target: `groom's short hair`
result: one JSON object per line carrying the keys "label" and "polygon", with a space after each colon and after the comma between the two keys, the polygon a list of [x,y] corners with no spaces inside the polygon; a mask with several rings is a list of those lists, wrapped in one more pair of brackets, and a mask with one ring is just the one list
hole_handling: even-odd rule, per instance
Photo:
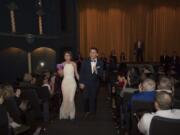
{"label": "groom's short hair", "polygon": [[94,50],[98,53],[98,49],[96,47],[92,47],[89,49],[91,50],[89,51]]}

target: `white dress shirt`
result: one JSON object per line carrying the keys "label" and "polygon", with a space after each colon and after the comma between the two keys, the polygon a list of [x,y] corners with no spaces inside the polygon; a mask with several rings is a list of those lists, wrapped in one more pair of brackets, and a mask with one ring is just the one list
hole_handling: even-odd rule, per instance
{"label": "white dress shirt", "polygon": [[141,48],[141,43],[142,42],[138,41],[137,46],[138,50],[139,49]]}
{"label": "white dress shirt", "polygon": [[172,110],[160,110],[155,113],[148,113],[144,114],[142,118],[141,119],[138,124],[138,128],[140,131],[142,133],[146,135],[149,135],[149,132],[151,121],[154,116],[158,116],[166,118],[175,119],[180,119],[180,109],[174,109]]}
{"label": "white dress shirt", "polygon": [[91,68],[92,74],[95,72],[93,71],[94,69],[95,66],[96,68],[97,60],[98,59],[94,59],[93,62],[91,60]]}
{"label": "white dress shirt", "polygon": [[43,84],[42,87],[48,87],[49,92],[51,93],[51,86],[48,84]]}

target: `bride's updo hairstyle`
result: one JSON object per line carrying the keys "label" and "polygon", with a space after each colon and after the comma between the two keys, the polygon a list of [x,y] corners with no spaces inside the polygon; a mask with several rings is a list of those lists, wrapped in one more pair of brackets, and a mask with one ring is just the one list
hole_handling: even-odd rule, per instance
{"label": "bride's updo hairstyle", "polygon": [[64,54],[64,59],[67,60],[67,59],[72,60],[73,59],[72,52],[70,51],[65,51]]}

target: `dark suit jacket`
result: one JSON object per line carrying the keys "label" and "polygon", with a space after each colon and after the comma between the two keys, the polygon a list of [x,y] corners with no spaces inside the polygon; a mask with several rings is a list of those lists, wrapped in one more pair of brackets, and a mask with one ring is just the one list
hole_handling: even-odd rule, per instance
{"label": "dark suit jacket", "polygon": [[83,84],[85,84],[86,88],[88,89],[90,87],[94,87],[96,90],[99,86],[99,81],[103,74],[103,62],[98,59],[97,62],[96,66],[97,70],[97,74],[93,73],[95,74],[92,74],[91,67],[91,60],[89,59],[85,60],[84,60],[82,64],[80,74],[80,78],[79,82]]}
{"label": "dark suit jacket", "polygon": [[12,117],[15,122],[20,123],[21,123],[21,113],[17,104],[16,101],[15,97],[8,97],[6,100],[5,98],[4,105],[6,108],[6,109],[11,117]]}
{"label": "dark suit jacket", "polygon": [[178,64],[179,62],[179,57],[177,56],[172,56],[171,59],[172,64]]}
{"label": "dark suit jacket", "polygon": [[137,51],[142,51],[142,53],[145,49],[144,41],[143,43],[141,40],[141,46],[142,47],[138,48],[138,42],[136,42],[134,48],[137,54]]}
{"label": "dark suit jacket", "polygon": [[160,60],[161,64],[168,64],[170,60],[168,59],[170,59],[169,56],[165,55],[161,55],[163,56],[160,56]]}
{"label": "dark suit jacket", "polygon": [[8,120],[8,116],[6,110],[3,105],[0,104],[0,135],[8,135],[9,131],[8,133],[9,129]]}

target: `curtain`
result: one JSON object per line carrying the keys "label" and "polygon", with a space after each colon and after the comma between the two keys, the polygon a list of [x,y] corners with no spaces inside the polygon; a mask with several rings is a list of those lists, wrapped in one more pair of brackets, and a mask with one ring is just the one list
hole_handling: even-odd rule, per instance
{"label": "curtain", "polygon": [[150,62],[154,62],[159,61],[160,55],[165,54],[172,55],[176,51],[177,53],[180,52],[180,6],[178,5],[180,2],[176,1],[168,0],[163,1],[161,0],[135,0],[131,1],[127,0],[78,0],[79,12],[79,22],[80,52],[84,57],[88,56],[89,48],[92,47],[97,47],[101,54],[108,56],[110,55],[111,50],[115,50],[118,57],[121,52],[125,52],[128,61],[133,61],[135,56],[134,55],[134,48],[136,40],[141,40],[145,42],[145,47],[144,56],[146,61]]}

